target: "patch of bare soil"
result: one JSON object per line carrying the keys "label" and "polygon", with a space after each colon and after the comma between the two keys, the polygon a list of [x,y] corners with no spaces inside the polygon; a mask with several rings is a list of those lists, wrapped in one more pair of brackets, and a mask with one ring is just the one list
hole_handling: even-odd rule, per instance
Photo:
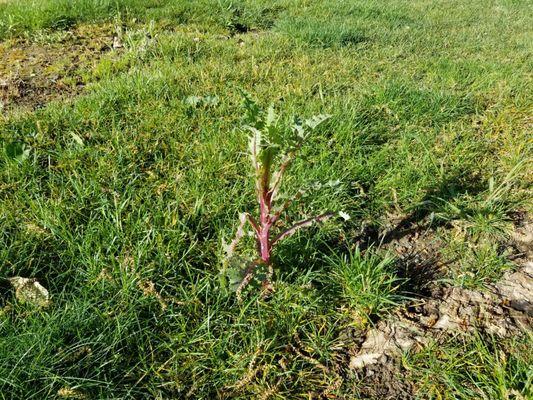
{"label": "patch of bare soil", "polygon": [[429,296],[436,279],[445,274],[447,263],[440,254],[440,250],[443,244],[441,240],[435,232],[427,218],[419,218],[415,215],[408,216],[402,215],[388,215],[388,225],[381,229],[374,226],[364,226],[354,244],[363,250],[377,244],[380,248],[389,250],[396,256],[398,273],[401,278],[408,278],[407,286],[402,289],[407,292],[417,295]]}
{"label": "patch of bare soil", "polygon": [[[484,291],[469,290],[456,287],[446,287],[432,286],[427,297],[400,310],[387,320],[380,321],[367,332],[356,352],[350,357],[349,368],[361,381],[363,397],[383,399],[414,399],[413,390],[408,382],[401,377],[402,373],[398,360],[403,351],[416,351],[424,347],[430,340],[440,342],[453,335],[475,331],[488,333],[504,339],[533,329],[533,221],[522,218],[517,225],[513,238],[513,245],[517,250],[515,261],[518,266],[517,270],[507,272],[499,282],[491,285]],[[397,238],[389,241],[402,248],[401,243],[411,243]]]}
{"label": "patch of bare soil", "polygon": [[113,50],[113,27],[108,24],[104,25],[81,25],[69,31],[56,32],[27,39],[23,38],[7,40],[0,43],[0,110],[7,111],[15,109],[33,109],[41,107],[52,100],[77,95],[85,85],[87,72],[99,59],[106,52]]}

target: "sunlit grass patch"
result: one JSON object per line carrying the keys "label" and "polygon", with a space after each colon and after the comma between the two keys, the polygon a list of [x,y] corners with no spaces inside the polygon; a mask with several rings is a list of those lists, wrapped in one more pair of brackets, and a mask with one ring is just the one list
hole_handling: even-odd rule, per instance
{"label": "sunlit grass patch", "polygon": [[[427,248],[451,263],[439,283],[480,289],[514,267],[506,243],[518,211],[531,211],[531,129],[530,35],[531,15],[525,2],[451,2],[256,0],[145,1],[23,0],[0,5],[0,37],[37,46],[59,46],[79,29],[89,36],[106,27],[109,43],[123,46],[88,59],[80,75],[84,85],[69,100],[45,101],[37,110],[14,108],[0,117],[0,278],[18,275],[37,278],[50,292],[50,308],[36,311],[17,302],[5,281],[0,282],[0,398],[42,399],[71,393],[97,398],[293,398],[352,396],[357,392],[344,382],[346,359],[365,335],[364,329],[402,304],[409,279],[380,244],[392,213],[416,222],[439,239],[439,249]],[[288,191],[339,180],[338,190],[329,187],[287,211],[290,219],[328,209],[342,210],[352,218],[293,235],[277,248],[274,290],[267,298],[250,291],[241,303],[219,286],[221,239],[231,234],[239,212],[252,212],[256,206],[242,131],[241,89],[250,92],[264,110],[273,103],[283,117],[280,125],[289,126],[291,116],[326,114],[332,116],[309,141],[286,183]],[[483,338],[430,349],[411,362],[412,379],[419,383],[420,396],[471,398],[526,394],[528,346],[504,347]],[[51,64],[49,73],[61,75],[68,66]],[[412,231],[408,239],[423,241]]]}
{"label": "sunlit grass patch", "polygon": [[442,345],[434,344],[422,352],[409,356],[405,362],[410,378],[416,380],[418,395],[422,398],[434,399],[450,397],[462,399],[484,398],[499,399],[530,397],[532,393],[531,353],[527,348],[528,338],[514,339],[502,342],[494,338],[476,336],[470,339],[462,338],[457,338]]}

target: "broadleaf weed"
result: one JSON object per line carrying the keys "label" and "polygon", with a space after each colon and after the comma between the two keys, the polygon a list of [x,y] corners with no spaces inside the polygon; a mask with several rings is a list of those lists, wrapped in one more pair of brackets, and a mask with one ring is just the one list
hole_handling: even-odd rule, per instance
{"label": "broadleaf weed", "polygon": [[[273,268],[272,255],[277,243],[293,235],[301,229],[330,219],[336,213],[329,211],[306,218],[288,225],[282,221],[287,210],[294,202],[299,200],[312,188],[321,187],[321,185],[314,185],[306,189],[302,189],[291,195],[281,195],[280,191],[283,179],[287,171],[297,156],[302,146],[314,130],[325,122],[331,116],[322,114],[304,120],[298,117],[294,118],[289,129],[284,129],[272,105],[265,113],[248,94],[244,93],[243,102],[246,124],[243,128],[249,135],[248,151],[253,168],[256,198],[259,211],[257,218],[248,212],[240,214],[240,221],[234,239],[229,243],[223,243],[223,249],[225,253],[222,274],[224,280],[229,277],[233,288],[239,297],[242,290],[255,278],[261,283],[262,287],[268,291],[272,289]],[[245,228],[248,223],[251,227],[256,249],[256,255],[251,261],[237,254],[236,249],[240,241],[245,235]],[[342,218],[346,218],[347,213],[341,213]]]}

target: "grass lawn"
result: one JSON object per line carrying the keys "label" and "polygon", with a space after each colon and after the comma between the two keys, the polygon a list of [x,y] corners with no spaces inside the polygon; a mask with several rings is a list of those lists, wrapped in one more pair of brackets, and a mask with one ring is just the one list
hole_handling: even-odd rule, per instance
{"label": "grass lawn", "polygon": [[[433,281],[481,290],[514,266],[506,246],[517,213],[532,215],[532,92],[533,6],[526,0],[379,1],[375,0],[195,0],[0,0],[0,277],[34,277],[50,291],[51,305],[42,309],[17,301],[6,282],[0,291],[0,399],[86,398],[90,399],[247,398],[268,399],[365,398],[365,383],[345,370],[347,356],[365,330],[400,304],[423,293],[414,276],[400,272],[393,248],[366,239],[366,232],[383,232],[401,218],[428,226],[440,268]],[[313,134],[287,175],[284,188],[290,193],[315,182],[341,181],[337,187],[320,190],[288,209],[289,220],[331,210],[350,214],[349,221],[333,220],[290,237],[275,249],[275,291],[265,299],[257,290],[247,290],[242,302],[221,286],[222,239],[234,236],[240,211],[257,212],[243,116],[241,90],[248,92],[265,109],[272,103],[286,127],[293,116],[332,115]],[[530,336],[503,341],[481,335],[454,339],[404,357],[405,376],[415,387],[412,397],[434,399],[523,399],[533,397],[533,342]],[[359,252],[361,241],[373,245]]]}

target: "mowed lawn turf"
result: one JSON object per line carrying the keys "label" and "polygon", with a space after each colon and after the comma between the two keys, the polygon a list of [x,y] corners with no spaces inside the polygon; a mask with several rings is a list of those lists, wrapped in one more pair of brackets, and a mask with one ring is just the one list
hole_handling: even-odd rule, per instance
{"label": "mowed lawn turf", "polygon": [[[398,273],[393,256],[377,242],[363,253],[355,248],[364,226],[379,231],[400,215],[427,220],[447,266],[438,279],[444,283],[479,289],[514,267],[504,248],[516,214],[532,212],[532,46],[533,8],[530,1],[510,0],[487,1],[261,0],[234,1],[106,0],[10,0],[0,3],[0,51],[14,55],[19,44],[57,45],[77,26],[88,32],[105,23],[118,40],[77,72],[84,86],[78,96],[50,102],[38,108],[4,102],[0,119],[0,278],[19,276],[35,278],[50,291],[51,304],[43,309],[19,302],[3,280],[0,301],[0,399],[109,398],[256,398],[260,399],[361,398],[366,384],[345,369],[355,337],[415,293],[407,275]],[[275,249],[275,290],[267,299],[250,289],[241,303],[219,283],[223,239],[233,237],[241,211],[256,212],[254,185],[243,124],[242,90],[266,109],[271,103],[288,127],[291,116],[331,115],[303,147],[300,158],[289,171],[285,188],[290,194],[307,185],[339,180],[339,186],[314,192],[288,210],[292,220],[330,210],[349,213],[350,221],[335,220],[292,236]],[[502,399],[532,396],[532,337],[503,341],[479,335],[456,339],[405,357],[405,379],[413,383],[418,398]],[[16,59],[0,55],[0,71],[8,76]]]}

